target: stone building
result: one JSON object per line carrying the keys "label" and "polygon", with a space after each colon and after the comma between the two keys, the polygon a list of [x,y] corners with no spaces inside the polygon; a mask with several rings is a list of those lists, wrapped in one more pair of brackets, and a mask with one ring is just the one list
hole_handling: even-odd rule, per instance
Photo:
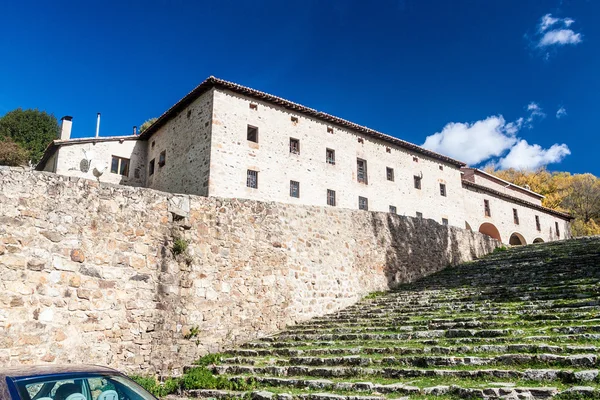
{"label": "stone building", "polygon": [[63,121],[63,134],[47,150],[37,169],[65,175],[93,178],[108,182],[147,187],[162,191],[228,198],[242,198],[255,200],[389,212],[413,217],[432,219],[440,223],[479,231],[510,244],[522,244],[568,237],[570,216],[541,206],[542,195],[501,180],[456,160],[382,133],[272,95],[216,78],[210,77],[175,104],[140,136],[84,139],[69,139],[71,120]]}

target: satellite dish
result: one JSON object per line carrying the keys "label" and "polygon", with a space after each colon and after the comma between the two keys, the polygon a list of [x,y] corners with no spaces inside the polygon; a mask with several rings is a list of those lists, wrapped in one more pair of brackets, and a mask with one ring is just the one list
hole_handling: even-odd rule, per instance
{"label": "satellite dish", "polygon": [[93,172],[94,176],[98,178],[103,174],[106,169],[106,165],[105,163],[101,163],[103,164],[96,165],[93,170]]}

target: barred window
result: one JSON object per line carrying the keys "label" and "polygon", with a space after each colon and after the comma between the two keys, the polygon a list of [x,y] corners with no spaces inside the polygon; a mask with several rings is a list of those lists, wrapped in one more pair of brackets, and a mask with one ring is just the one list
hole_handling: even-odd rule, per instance
{"label": "barred window", "polygon": [[359,183],[363,183],[367,184],[367,163],[365,160],[361,159],[357,159],[357,179]]}
{"label": "barred window", "polygon": [[251,170],[247,170],[247,187],[254,188],[258,188],[258,171]]}
{"label": "barred window", "polygon": [[327,192],[327,204],[331,206],[336,206],[336,192],[333,190],[328,189]]}
{"label": "barred window", "polygon": [[326,148],[326,161],[328,164],[335,165],[335,151],[333,150],[328,148],[327,150]]}
{"label": "barred window", "polygon": [[368,210],[368,199],[364,197],[359,196],[358,200],[359,204],[359,209],[362,210]]}
{"label": "barred window", "polygon": [[421,190],[421,184],[422,178],[418,176],[414,176],[414,186],[416,189]]}
{"label": "barred window", "polygon": [[440,195],[446,197],[446,185],[441,183],[440,184]]}
{"label": "barred window", "polygon": [[393,214],[397,214],[397,208],[394,206],[390,205],[389,208],[389,212]]}
{"label": "barred window", "polygon": [[388,181],[394,181],[394,172],[393,168],[387,167],[386,168],[386,176]]}
{"label": "barred window", "polygon": [[295,181],[290,181],[290,196],[292,197],[299,198],[300,196],[300,186],[299,182]]}
{"label": "barred window", "polygon": [[299,141],[298,139],[290,138],[290,153],[295,154],[300,154],[300,146]]}
{"label": "barred window", "polygon": [[444,226],[448,226],[449,222],[447,218],[442,218],[442,223]]}

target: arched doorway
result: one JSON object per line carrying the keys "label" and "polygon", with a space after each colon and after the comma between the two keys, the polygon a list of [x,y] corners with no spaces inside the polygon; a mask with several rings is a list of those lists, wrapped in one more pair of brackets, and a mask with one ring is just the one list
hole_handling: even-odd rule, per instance
{"label": "arched doorway", "polygon": [[501,238],[498,230],[493,224],[489,223],[485,222],[487,223],[484,223],[480,226],[479,231],[481,233],[489,236],[500,241],[501,241]]}
{"label": "arched doorway", "polygon": [[516,232],[510,236],[509,243],[510,245],[515,246],[525,245],[527,243],[526,242],[523,236],[520,234]]}
{"label": "arched doorway", "polygon": [[544,240],[540,238],[535,238],[537,239],[534,239],[533,243],[544,243]]}

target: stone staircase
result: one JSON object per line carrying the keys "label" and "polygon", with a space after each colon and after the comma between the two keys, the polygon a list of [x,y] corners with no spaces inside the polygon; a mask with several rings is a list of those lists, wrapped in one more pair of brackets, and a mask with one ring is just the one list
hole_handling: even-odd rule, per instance
{"label": "stone staircase", "polygon": [[184,397],[225,398],[344,400],[376,400],[390,398],[503,398],[542,399],[556,396],[568,398],[600,398],[599,357],[600,339],[600,238],[596,237],[513,248],[495,253],[477,261],[448,268],[434,275],[387,293],[373,294],[353,306],[333,314],[291,327],[277,335],[254,341],[228,352],[218,365],[211,366],[213,373],[253,389],[248,391],[189,390]]}

